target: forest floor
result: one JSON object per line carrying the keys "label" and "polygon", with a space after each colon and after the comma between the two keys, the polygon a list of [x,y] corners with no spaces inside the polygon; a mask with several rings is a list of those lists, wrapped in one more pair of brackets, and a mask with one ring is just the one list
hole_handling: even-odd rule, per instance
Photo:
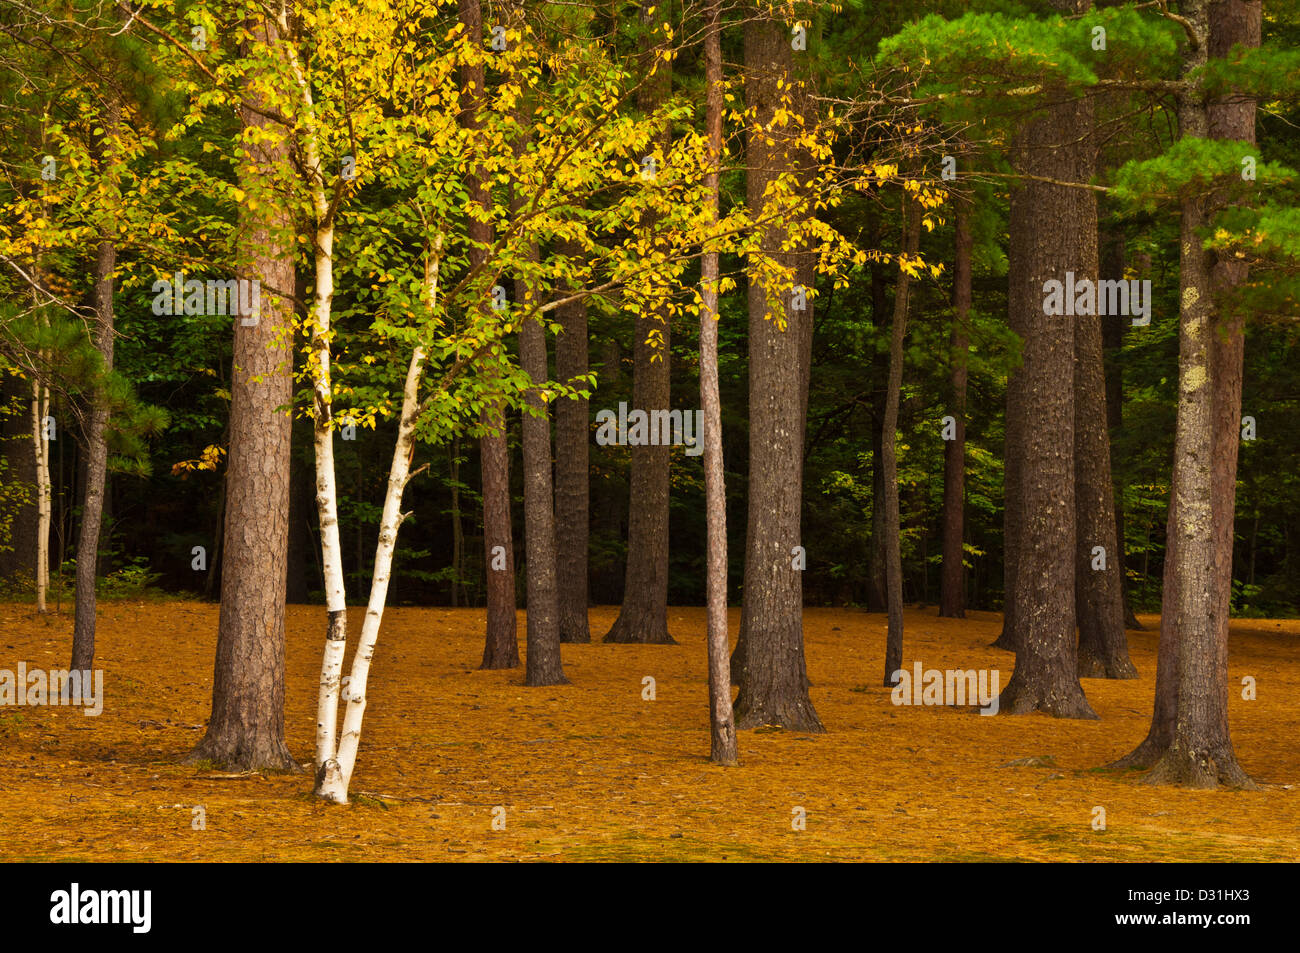
{"label": "forest floor", "polygon": [[[0,861],[177,860],[181,861],[458,860],[1298,861],[1300,851],[1300,621],[1234,620],[1230,645],[1231,727],[1240,762],[1262,787],[1253,792],[1183,790],[1145,785],[1135,773],[1098,770],[1134,747],[1146,734],[1154,694],[1156,617],[1129,639],[1141,680],[1083,682],[1100,721],[1060,720],[1041,715],[982,717],[970,709],[895,706],[882,682],[885,616],[850,610],[808,609],[804,618],[811,696],[828,732],[742,731],[739,768],[709,766],[703,608],[670,609],[670,628],[679,646],[600,645],[616,609],[592,609],[593,644],[563,646],[568,687],[524,688],[521,671],[478,671],[485,613],[469,609],[397,608],[387,610],[372,672],[351,806],[329,806],[311,797],[310,775],[235,775],[178,763],[200,738],[209,709],[218,606],[191,602],[101,602],[98,645],[107,701],[98,718],[67,707],[0,707]],[[965,620],[939,619],[932,607],[907,612],[905,663],[940,669],[997,668],[1005,687],[1014,658],[991,647],[1001,616],[977,611]],[[286,732],[293,755],[310,765],[324,621],[319,607],[288,607]],[[0,669],[65,667],[71,639],[72,615],[37,617],[30,605],[0,604]],[[1240,683],[1247,674],[1257,679],[1258,700],[1242,701]],[[492,830],[493,808],[505,807],[505,830]],[[647,674],[656,680],[656,700],[641,697]],[[791,826],[796,807],[806,811],[806,830]],[[1092,829],[1097,806],[1105,808],[1105,831]],[[353,645],[363,610],[351,611]]]}

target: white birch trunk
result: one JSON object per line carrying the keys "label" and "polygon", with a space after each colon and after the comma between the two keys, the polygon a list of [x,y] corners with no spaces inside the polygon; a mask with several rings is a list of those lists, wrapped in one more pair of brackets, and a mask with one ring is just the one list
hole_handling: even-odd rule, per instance
{"label": "white birch trunk", "polygon": [[51,490],[49,482],[49,443],[44,421],[49,411],[49,391],[34,379],[33,384],[32,418],[33,450],[35,459],[38,521],[36,545],[35,579],[37,612],[45,613],[49,578],[49,542],[51,523]]}
{"label": "white birch trunk", "polygon": [[338,709],[343,661],[346,648],[346,597],[337,509],[337,491],[334,458],[329,336],[333,285],[332,264],[333,226],[328,224],[317,229],[315,315],[312,331],[313,352],[314,424],[316,499],[321,538],[322,560],[328,618],[318,698],[318,715],[316,737],[316,765],[318,793],[339,768],[335,758]]}
{"label": "white birch trunk", "polygon": [[[331,364],[331,322],[332,318],[334,219],[320,162],[311,89],[292,43],[285,48],[300,94],[307,128],[304,137],[304,149],[316,221],[314,306],[310,331],[312,348],[308,364],[313,386],[313,423],[316,499],[320,535],[327,615],[327,632],[319,686],[315,761],[317,794],[338,782],[339,765],[336,759],[338,710],[343,662],[346,649],[346,596],[337,503],[337,485],[334,460]],[[282,10],[281,27],[288,36],[288,23]]]}
{"label": "white birch trunk", "polygon": [[[376,552],[369,602],[350,676],[349,697],[336,757],[337,769],[321,780],[316,793],[323,798],[340,804],[347,803],[347,794],[356,759],[366,702],[367,681],[384,609],[398,530],[404,517],[401,511],[403,493],[410,476],[410,466],[414,451],[414,432],[420,409],[418,392],[425,359],[425,347],[417,345],[411,357],[404,386],[401,417],[391,465]],[[439,235],[426,267],[426,285],[431,309],[435,307],[442,239]]]}

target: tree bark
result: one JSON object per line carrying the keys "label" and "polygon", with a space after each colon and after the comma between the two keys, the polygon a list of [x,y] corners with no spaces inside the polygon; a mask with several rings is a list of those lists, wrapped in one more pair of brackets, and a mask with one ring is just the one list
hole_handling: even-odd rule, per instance
{"label": "tree bark", "polygon": [[950,378],[952,390],[951,413],[955,420],[954,439],[944,442],[944,491],[942,521],[942,559],[939,616],[954,618],[965,618],[964,522],[965,421],[969,349],[968,326],[972,297],[971,270],[972,238],[970,228],[970,200],[957,198],[955,214],[955,262],[953,286],[954,317],[951,338],[952,353]]}
{"label": "tree bark", "polygon": [[[603,641],[609,643],[676,644],[667,627],[670,473],[671,451],[670,446],[632,446],[627,560],[623,600],[619,615]],[[641,312],[635,318],[633,405],[647,413],[670,410],[671,321],[666,306]],[[653,78],[648,75],[661,44],[647,30],[666,14],[661,3],[645,2],[641,4],[642,25],[647,31],[639,56],[643,79],[637,93],[638,107],[648,115],[662,106],[671,92],[671,71],[666,60],[659,61]],[[666,131],[656,142],[666,153],[670,143],[670,132]],[[661,336],[658,347],[651,339],[652,332]]]}
{"label": "tree bark", "polygon": [[[497,403],[482,410],[480,422],[487,432],[480,439],[480,462],[483,511],[487,604],[485,644],[480,669],[516,668],[520,663],[517,640],[516,591],[512,531],[508,448],[503,402]],[[482,64],[462,66],[462,84],[466,91],[466,108],[461,117],[461,124],[471,129],[481,128],[481,121],[477,115],[485,89],[485,70]],[[471,270],[479,273],[485,268],[494,233],[491,223],[470,216],[467,225],[469,244],[468,256]],[[476,168],[467,173],[467,192],[470,201],[485,209],[490,207],[491,199],[487,174]],[[469,36],[483,38],[483,27],[479,0],[458,0],[460,20]],[[485,299],[480,307],[490,307]]]}
{"label": "tree bark", "polygon": [[[560,640],[569,643],[590,643],[588,558],[590,506],[589,465],[590,429],[589,398],[559,400],[555,408],[556,430],[555,494]],[[562,329],[556,341],[556,372],[558,380],[569,384],[589,371],[587,305],[585,300],[576,300],[557,308],[557,317]],[[576,243],[561,243],[560,250],[566,257],[580,254]]]}
{"label": "tree bark", "polygon": [[[212,712],[206,734],[189,759],[210,760],[233,770],[299,769],[284,742],[284,631],[291,421],[281,409],[292,402],[292,361],[283,344],[292,340],[291,304],[280,296],[294,285],[294,257],[287,211],[266,200],[256,212],[244,206],[243,279],[261,281],[261,308],[235,320],[226,519],[218,640],[214,671]],[[241,117],[244,127],[264,134],[250,144],[240,183],[248,193],[265,197],[290,155],[282,128],[247,107]],[[279,42],[280,28],[272,19],[251,24],[252,44],[268,48]],[[258,105],[258,80],[251,77],[244,95]]]}
{"label": "tree bark", "polygon": [[[1217,261],[1202,246],[1199,232],[1215,209],[1212,197],[1195,196],[1182,203],[1180,370],[1174,496],[1177,500],[1178,562],[1176,568],[1177,699],[1170,742],[1147,776],[1149,782],[1183,784],[1203,788],[1256,786],[1237,761],[1228,726],[1228,636],[1243,354],[1242,316],[1231,304],[1220,313],[1214,305],[1246,277],[1246,269],[1234,261]],[[1259,46],[1263,5],[1239,0],[1216,3],[1194,0],[1179,7],[1201,42],[1188,51],[1184,65],[1188,72],[1204,65],[1209,57],[1223,57],[1235,43]],[[1207,103],[1201,90],[1189,84],[1179,97],[1180,136],[1254,140],[1254,102],[1237,96]],[[1165,610],[1172,607],[1166,592]]]}
{"label": "tree bark", "polygon": [[[896,285],[889,357],[889,374],[882,432],[882,465],[884,481],[884,522],[886,557],[887,603],[887,635],[885,657],[884,686],[896,685],[896,673],[902,668],[903,646],[903,607],[900,506],[897,473],[897,425],[902,382],[905,338],[909,304],[910,278],[906,271],[900,270]],[[911,201],[904,194],[902,212],[903,254],[910,260],[918,255],[921,211],[919,204]]]}
{"label": "tree bark", "polygon": [[489,431],[480,440],[481,475],[484,516],[484,541],[487,572],[487,627],[484,651],[480,669],[516,668],[521,664],[518,652],[515,573],[510,506],[509,454],[502,403],[483,411],[480,424]]}
{"label": "tree bark", "polygon": [[[808,693],[802,629],[802,578],[793,563],[793,548],[800,545],[804,420],[801,416],[806,323],[812,321],[812,299],[802,311],[793,307],[791,288],[768,288],[751,263],[748,295],[749,337],[750,481],[741,646],[733,660],[733,674],[739,669],[739,692],[734,708],[739,729],[773,724],[800,731],[824,731]],[[745,102],[750,112],[747,145],[747,198],[752,216],[763,215],[765,189],[781,170],[810,161],[796,145],[794,128],[773,123],[783,98],[792,96],[794,108],[811,123],[813,110],[798,86],[793,87],[793,57],[786,23],[753,9],[744,26]],[[762,254],[797,269],[800,254],[780,251],[787,229],[768,224],[761,233]],[[769,294],[784,304],[779,312],[769,314]]]}
{"label": "tree bark", "polygon": [[[550,432],[550,420],[542,390],[548,379],[548,362],[544,328],[538,319],[525,317],[519,332],[520,365],[535,385],[524,397],[531,410],[522,414],[525,515],[526,577],[527,592],[525,686],[543,686],[569,683],[563,672],[560,643]],[[530,293],[526,280],[516,280],[516,296],[525,312],[529,309]]]}
{"label": "tree bark", "polygon": [[[710,762],[721,765],[735,765],[739,757],[732,700],[728,652],[726,500],[718,374],[718,300],[719,252],[707,251],[702,258],[701,274],[700,349],[700,387],[703,422],[702,434],[707,526],[706,563],[707,631],[711,740]],[[707,212],[711,225],[718,221],[720,201],[720,166],[722,159],[723,75],[720,41],[721,23],[719,0],[710,0],[707,7],[708,31],[705,42],[706,120],[710,168],[706,176]]]}
{"label": "tree bark", "polygon": [[[96,577],[107,473],[107,429],[110,413],[107,394],[95,394],[86,416],[84,482],[81,519],[77,544],[74,625],[71,670],[93,670],[95,649],[96,609]],[[95,314],[93,342],[102,359],[102,371],[106,375],[112,372],[114,357],[114,270],[116,265],[117,247],[111,223],[101,227],[96,257],[93,299]],[[112,178],[111,161],[112,137],[117,136],[121,103],[110,95],[102,122],[105,131],[96,144],[101,173]]]}
{"label": "tree bark", "polygon": [[[355,766],[366,703],[366,687],[386,601],[398,531],[405,516],[401,511],[403,492],[411,476],[410,465],[415,453],[415,427],[419,414],[419,387],[426,355],[422,345],[416,345],[409,361],[403,391],[401,415],[387,482],[372,576],[369,600],[350,674],[349,695],[336,754],[325,761],[318,775],[317,795],[334,803],[347,803],[347,796]],[[430,308],[435,307],[443,235],[434,236],[425,269],[425,287]]]}
{"label": "tree bark", "polygon": [[[1008,521],[1019,523],[1013,563],[1016,667],[1000,699],[1000,711],[1012,714],[1041,710],[1059,717],[1096,718],[1078,679],[1074,579],[1076,555],[1074,442],[1075,417],[1072,381],[1075,354],[1075,317],[1045,314],[1044,283],[1051,278],[1065,282],[1067,270],[1096,280],[1096,211],[1090,192],[1028,180],[1011,192],[1011,234],[1010,311],[1018,333],[1023,333],[1023,363],[1016,384],[1009,388],[1008,432],[1014,417],[1020,429],[1008,443],[1008,461],[1020,462],[1018,501],[1008,494]],[[1070,100],[1062,90],[1051,90],[1048,105],[1026,124],[1017,157],[1021,173],[1071,181],[1086,181],[1087,160],[1077,143],[1091,134],[1093,120],[1091,102]]]}
{"label": "tree bark", "polygon": [[[1204,195],[1184,202],[1182,224],[1179,407],[1166,550],[1155,704],[1149,734],[1135,750],[1110,766],[1151,768],[1146,780],[1211,788],[1221,785],[1246,788],[1255,786],[1237,761],[1227,722],[1227,660],[1236,462],[1239,433],[1241,369],[1240,317],[1232,313],[1215,316],[1214,300],[1248,276],[1237,263],[1217,261],[1203,249],[1196,229],[1204,224],[1211,210]],[[1197,0],[1180,8],[1201,42],[1185,54],[1184,71],[1191,74],[1211,56],[1222,57],[1236,43],[1257,47],[1262,32],[1262,4],[1237,0],[1210,4]],[[1189,86],[1179,96],[1180,135],[1254,141],[1254,101],[1237,95],[1206,103],[1200,90]]]}

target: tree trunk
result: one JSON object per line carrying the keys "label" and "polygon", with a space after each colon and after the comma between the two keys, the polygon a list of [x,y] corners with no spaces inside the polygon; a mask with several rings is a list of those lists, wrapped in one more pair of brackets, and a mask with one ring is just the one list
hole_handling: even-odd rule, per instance
{"label": "tree trunk", "polygon": [[[522,414],[525,513],[526,579],[527,590],[525,686],[545,686],[569,683],[563,672],[560,643],[550,432],[550,420],[542,390],[548,379],[548,362],[544,328],[539,319],[526,316],[519,331],[520,366],[536,386],[527,391],[525,399],[530,408]],[[531,309],[531,294],[526,281],[516,280],[516,296],[525,314]]]}
{"label": "tree trunk", "polygon": [[51,491],[49,465],[49,435],[45,423],[50,411],[49,390],[36,378],[32,380],[32,444],[36,481],[35,489],[37,520],[35,571],[36,609],[39,614],[47,611],[47,595],[49,580],[49,545],[51,522]]}
{"label": "tree trunk", "polygon": [[[589,448],[590,444],[589,399],[560,400],[555,407],[556,428],[555,496],[560,640],[569,643],[589,643],[591,639],[588,614],[589,597],[588,566],[589,527]],[[557,317],[562,329],[556,341],[556,372],[558,380],[569,384],[589,371],[587,305],[585,300],[576,300],[557,308]],[[568,257],[579,254],[577,243],[561,243],[560,252]]]}
{"label": "tree trunk", "polygon": [[[1166,550],[1155,705],[1149,734],[1135,750],[1110,766],[1152,768],[1148,781],[1207,787],[1255,787],[1235,758],[1227,720],[1227,653],[1241,376],[1240,319],[1235,315],[1215,317],[1213,295],[1221,295],[1246,277],[1246,270],[1232,262],[1215,262],[1203,248],[1196,230],[1208,219],[1207,198],[1200,195],[1184,203],[1182,226],[1179,407]],[[1197,0],[1179,9],[1202,40],[1197,49],[1189,51],[1184,62],[1185,75],[1203,65],[1209,56],[1221,57],[1235,44],[1258,46],[1261,34],[1262,4],[1234,0],[1210,4]],[[1235,96],[1205,104],[1198,89],[1187,89],[1179,97],[1180,135],[1254,141],[1254,101]]]}
{"label": "tree trunk", "polygon": [[[718,374],[718,301],[719,253],[711,250],[703,255],[701,267],[700,355],[700,389],[703,418],[702,434],[707,526],[706,561],[707,632],[711,741],[710,762],[721,765],[735,765],[739,758],[732,700],[728,652],[726,500]],[[723,76],[720,42],[721,38],[720,0],[710,0],[707,7],[708,31],[705,42],[706,128],[708,137],[710,170],[705,177],[707,210],[710,223],[717,223],[720,203],[720,166],[722,159]]]}
{"label": "tree trunk", "polygon": [[[619,615],[603,642],[610,643],[675,644],[667,628],[670,472],[671,450],[669,446],[632,446],[627,560],[623,601]],[[647,413],[670,410],[671,320],[666,306],[641,311],[635,318],[633,405]],[[647,31],[667,14],[661,4],[642,2],[642,26],[647,32],[639,53],[642,79],[637,96],[639,109],[647,115],[661,107],[671,93],[671,75],[667,59],[658,61],[654,77],[648,76],[661,42]],[[666,153],[670,143],[670,132],[665,132],[655,143]],[[651,338],[652,332],[661,338],[657,346]]]}
{"label": "tree trunk", "polygon": [[481,425],[490,432],[481,438],[480,446],[485,555],[487,570],[487,629],[481,669],[517,668],[520,664],[517,640],[516,590],[510,504],[509,455],[502,402],[482,412]]}
{"label": "tree trunk", "polygon": [[[218,639],[214,671],[212,714],[204,737],[189,760],[210,760],[231,769],[299,769],[284,742],[284,622],[291,429],[290,417],[280,409],[292,402],[292,361],[283,344],[292,340],[291,304],[281,296],[294,287],[294,259],[287,213],[268,197],[278,170],[290,161],[283,129],[250,108],[242,110],[243,127],[265,134],[248,145],[249,155],[240,179],[245,192],[262,198],[257,214],[244,205],[243,280],[261,281],[261,304],[235,320],[226,521]],[[272,19],[252,24],[250,45],[264,49],[277,45],[281,31]],[[251,77],[245,94],[253,104],[259,100],[258,80]]]}
{"label": "tree trunk", "polygon": [[[897,472],[897,425],[903,370],[904,348],[909,302],[910,278],[906,271],[900,270],[896,286],[889,358],[889,374],[882,432],[882,467],[884,479],[884,523],[886,554],[887,605],[888,622],[883,685],[887,687],[897,684],[896,675],[902,668],[903,646],[903,605],[900,508]],[[920,204],[902,197],[903,253],[909,261],[918,255],[921,212]]]}
{"label": "tree trunk", "polygon": [[[1014,541],[1014,637],[1017,654],[1014,672],[1002,694],[999,710],[1014,714],[1040,710],[1060,717],[1096,718],[1078,680],[1075,629],[1075,568],[1076,554],[1074,442],[1075,419],[1072,381],[1075,358],[1075,318],[1046,312],[1044,283],[1051,278],[1064,282],[1068,270],[1096,280],[1096,214],[1091,192],[1027,180],[1011,193],[1010,311],[1018,334],[1023,332],[1023,364],[1016,384],[1009,388],[1008,432],[1014,418],[1020,429],[1008,443],[1008,460],[1020,462],[1018,501],[1008,494],[1008,514],[1017,506],[1018,539]],[[1093,119],[1090,101],[1075,102],[1058,90],[1047,94],[1053,102],[1024,127],[1019,172],[1051,178],[1086,182],[1090,162],[1076,143],[1091,134]]]}
{"label": "tree trunk", "polygon": [[[106,433],[110,412],[107,394],[95,394],[86,416],[84,483],[81,520],[77,544],[74,631],[70,666],[72,670],[93,670],[95,647],[96,597],[95,584],[107,473],[107,444]],[[101,227],[95,267],[94,297],[95,321],[93,342],[102,359],[104,375],[111,373],[114,359],[114,286],[113,275],[118,250],[110,226]],[[121,104],[110,95],[102,122],[105,132],[96,145],[102,174],[110,175],[112,137],[117,135]]]}
{"label": "tree trunk", "polygon": [[[336,754],[325,761],[318,775],[317,795],[335,803],[347,803],[347,794],[355,766],[366,703],[366,687],[386,601],[398,531],[405,516],[401,512],[402,496],[411,475],[410,466],[415,450],[415,427],[419,414],[418,392],[425,359],[424,347],[416,345],[411,356],[404,385],[401,415],[387,482],[372,576],[369,600],[350,674],[349,697]],[[439,235],[433,239],[432,253],[426,262],[425,283],[430,308],[435,306],[443,238]]]}
{"label": "tree trunk", "polygon": [[[1183,203],[1180,268],[1180,380],[1174,495],[1177,499],[1178,562],[1175,570],[1178,671],[1176,708],[1170,742],[1148,775],[1148,781],[1202,787],[1256,787],[1237,761],[1228,726],[1228,635],[1243,353],[1241,315],[1230,303],[1224,314],[1216,314],[1215,301],[1246,279],[1246,270],[1234,261],[1216,261],[1201,245],[1200,232],[1213,210],[1211,197],[1196,196]],[[1259,46],[1261,31],[1262,4],[1232,0],[1211,4],[1195,0],[1179,7],[1202,42],[1187,54],[1184,66],[1190,72],[1204,65],[1209,56],[1223,57],[1235,43]],[[1254,140],[1254,102],[1233,97],[1206,104],[1199,89],[1187,88],[1179,97],[1180,136]]]}
{"label": "tree trunk", "polygon": [[944,442],[944,490],[942,524],[942,566],[939,616],[964,619],[966,606],[963,539],[964,533],[964,493],[965,421],[969,349],[968,326],[972,297],[971,272],[972,237],[970,230],[970,200],[957,198],[955,217],[955,263],[953,287],[954,318],[951,338],[952,352],[950,377],[952,389],[951,413],[955,421],[954,438]]}
{"label": "tree trunk", "polygon": [[[794,308],[791,288],[767,288],[756,268],[751,265],[749,283],[749,403],[750,468],[742,629],[743,653],[739,653],[739,692],[734,708],[739,729],[776,724],[791,730],[824,731],[808,693],[802,629],[802,579],[793,562],[794,547],[801,546],[802,454],[805,421],[801,415],[806,322],[812,322],[812,299],[802,311]],[[744,26],[745,97],[750,116],[747,143],[747,198],[752,216],[763,215],[765,187],[780,171],[810,161],[798,147],[793,127],[773,122],[782,99],[791,95],[793,56],[786,22],[752,11]],[[786,230],[769,224],[761,235],[762,255],[798,267],[799,254],[780,251]],[[795,105],[811,121],[812,109],[796,86]],[[783,313],[769,314],[768,294],[784,303]]]}
{"label": "tree trunk", "polygon": [[[487,432],[480,440],[481,487],[482,491],[487,601],[485,645],[480,669],[516,668],[520,663],[517,640],[516,590],[512,533],[508,446],[503,401],[481,411],[480,422]],[[472,129],[480,128],[481,122],[477,115],[485,89],[485,69],[481,63],[462,67],[462,84],[467,91],[467,107],[461,118],[462,125]],[[468,256],[471,270],[479,273],[485,268],[494,233],[491,223],[470,215],[467,225],[469,244]],[[491,200],[487,173],[472,168],[467,175],[467,192],[470,201],[485,209],[490,208]],[[482,38],[483,28],[479,0],[458,0],[459,16],[468,36]],[[490,306],[485,299],[481,307]]]}

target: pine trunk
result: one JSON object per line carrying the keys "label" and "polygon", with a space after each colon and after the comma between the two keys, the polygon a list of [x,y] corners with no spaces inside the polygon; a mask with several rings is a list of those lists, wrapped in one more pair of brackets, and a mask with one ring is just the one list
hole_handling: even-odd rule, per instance
{"label": "pine trunk", "polygon": [[[189,760],[211,760],[232,770],[299,769],[284,742],[284,698],[285,606],[291,431],[290,417],[280,409],[292,403],[292,362],[283,345],[292,340],[291,304],[281,296],[294,287],[294,259],[286,213],[271,202],[263,202],[257,214],[245,206],[242,280],[261,281],[260,305],[235,319],[225,530],[218,640],[214,671],[212,712],[207,731]],[[264,196],[289,158],[289,146],[277,124],[250,109],[243,109],[244,129],[264,134],[250,143],[241,183],[246,193]],[[250,44],[262,50],[277,45],[281,30],[269,19],[252,25]],[[259,95],[257,78],[251,78],[244,95],[256,105]]]}
{"label": "pine trunk", "polygon": [[[800,533],[802,496],[803,400],[806,323],[812,321],[812,299],[800,311],[794,307],[791,287],[767,288],[753,267],[749,283],[749,404],[750,466],[742,633],[743,649],[733,661],[733,674],[739,668],[739,693],[734,706],[738,728],[778,725],[790,730],[824,731],[809,696],[802,631],[802,578],[793,561],[794,547],[803,545]],[[754,12],[744,26],[745,100],[751,114],[747,143],[747,198],[752,216],[763,215],[765,189],[778,171],[808,159],[795,145],[793,128],[773,123],[782,99],[791,95],[793,57],[786,22]],[[797,268],[799,255],[781,251],[784,230],[768,225],[761,236],[763,255]],[[813,114],[802,93],[796,92],[796,108]],[[783,304],[779,313],[769,313],[769,293]]]}
{"label": "pine trunk", "polygon": [[[589,643],[591,639],[588,612],[589,599],[588,564],[590,491],[589,482],[589,399],[559,400],[555,409],[556,427],[555,497],[560,641],[568,643]],[[587,303],[580,299],[557,307],[557,317],[562,329],[556,340],[556,374],[560,382],[569,383],[589,372]],[[570,256],[578,254],[577,245],[561,244],[560,253]]]}
{"label": "pine trunk", "polygon": [[[670,446],[632,446],[627,559],[623,600],[619,615],[603,641],[607,643],[675,644],[667,625],[670,475],[671,450]],[[638,313],[635,320],[633,406],[648,413],[670,410],[671,323],[669,310],[663,306]],[[637,93],[638,107],[647,115],[661,107],[671,93],[671,74],[667,59],[655,62],[655,54],[661,44],[650,31],[666,15],[661,3],[641,3],[642,28],[646,30],[640,49],[642,80]],[[667,132],[654,143],[666,153],[671,141]],[[658,345],[651,338],[652,332],[660,338]]]}
{"label": "pine trunk", "polygon": [[[1171,495],[1176,499],[1178,550],[1176,581],[1177,700],[1170,742],[1148,775],[1149,782],[1185,784],[1200,788],[1256,786],[1236,760],[1228,725],[1228,637],[1243,356],[1242,317],[1229,302],[1223,313],[1216,313],[1215,304],[1247,277],[1245,269],[1233,261],[1218,261],[1202,247],[1201,232],[1214,209],[1211,197],[1196,196],[1183,203],[1182,224],[1179,406],[1176,439],[1175,483]],[[1223,57],[1236,43],[1258,46],[1261,34],[1262,4],[1234,0],[1212,4],[1194,0],[1179,7],[1201,42],[1184,60],[1188,72],[1203,66],[1208,57]],[[1179,95],[1180,136],[1254,141],[1254,102],[1235,96],[1207,104],[1200,90],[1192,86]]]}
{"label": "pine trunk", "polygon": [[[1079,682],[1075,630],[1075,567],[1076,563],[1074,409],[1072,381],[1075,358],[1075,318],[1067,314],[1047,315],[1044,283],[1053,278],[1065,283],[1067,271],[1096,280],[1095,201],[1087,191],[1029,180],[1012,191],[1010,305],[1015,330],[1023,337],[1023,364],[1009,393],[1008,432],[1014,417],[1018,431],[1008,439],[1007,460],[1019,462],[1017,499],[1008,494],[1008,521],[1019,525],[1014,545],[1013,636],[1017,652],[1015,669],[1001,696],[1000,710],[1013,714],[1039,710],[1061,717],[1096,718]],[[1059,91],[1049,92],[1052,103],[1027,123],[1017,158],[1023,173],[1069,181],[1086,181],[1089,163],[1076,143],[1092,134],[1091,103],[1070,100]]]}

